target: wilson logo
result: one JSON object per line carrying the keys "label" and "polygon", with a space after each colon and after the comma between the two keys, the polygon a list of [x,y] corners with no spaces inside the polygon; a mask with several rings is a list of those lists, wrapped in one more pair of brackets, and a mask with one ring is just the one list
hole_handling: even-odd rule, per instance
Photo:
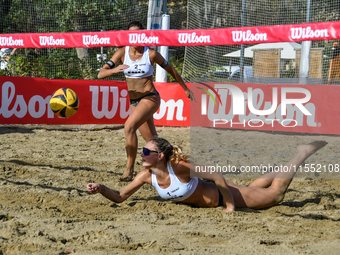
{"label": "wilson logo", "polygon": [[188,33],[179,33],[178,35],[178,39],[179,43],[183,44],[184,43],[209,43],[211,42],[210,35],[205,35],[197,36],[195,32],[194,32],[190,34]]}
{"label": "wilson logo", "polygon": [[108,37],[103,37],[101,38],[97,36],[99,35],[93,35],[95,36],[89,35],[83,35],[83,44],[86,45],[109,45],[110,43],[110,38]]}
{"label": "wilson logo", "polygon": [[130,35],[129,33],[129,43],[135,44],[138,43],[149,43],[158,44],[159,42],[159,38],[157,36],[153,36],[147,37],[146,34],[142,33],[142,34],[131,33]]}
{"label": "wilson logo", "polygon": [[[91,108],[93,116],[97,119],[107,118],[108,119],[112,119],[119,114],[120,119],[125,119],[131,114],[131,110],[129,106],[128,95],[128,91],[125,89],[119,91],[119,88],[115,86],[90,86],[90,91],[92,94],[92,101]],[[182,99],[175,101],[172,99],[165,101],[161,98],[161,104],[158,111],[153,115],[155,120],[159,120],[166,117],[166,120],[172,120],[183,121],[187,119],[183,115],[184,107],[184,103]]]}
{"label": "wilson logo", "polygon": [[319,30],[319,29],[314,30],[313,31],[311,27],[304,28],[300,27],[296,28],[291,28],[291,38],[294,39],[299,39],[312,38],[316,38],[323,37],[321,38],[329,37],[328,33],[328,29],[323,29]]}
{"label": "wilson logo", "polygon": [[52,46],[64,46],[65,44],[65,39],[54,39],[54,37],[52,36],[39,36],[39,42],[41,46],[47,46],[45,45]]}
{"label": "wilson logo", "polygon": [[0,37],[0,46],[24,46],[24,44],[23,39],[14,39],[10,36],[11,37]]}
{"label": "wilson logo", "polygon": [[267,33],[257,33],[253,34],[251,30],[246,30],[248,31],[232,31],[232,40],[235,42],[247,42],[251,41],[257,42],[266,41],[268,40]]}

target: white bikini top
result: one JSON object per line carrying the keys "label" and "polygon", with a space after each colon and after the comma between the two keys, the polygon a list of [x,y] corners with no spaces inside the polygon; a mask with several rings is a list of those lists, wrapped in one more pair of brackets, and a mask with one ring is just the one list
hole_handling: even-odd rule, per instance
{"label": "white bikini top", "polygon": [[154,68],[150,61],[149,52],[149,48],[145,46],[144,45],[144,50],[143,55],[141,59],[137,61],[132,61],[129,56],[129,46],[125,46],[125,52],[124,63],[122,63],[130,66],[128,67],[130,68],[124,69],[124,74],[126,78],[143,78],[147,77],[152,76],[154,72]]}
{"label": "white bikini top", "polygon": [[167,163],[167,168],[170,176],[170,180],[171,182],[169,187],[164,189],[161,188],[158,183],[156,175],[152,172],[152,186],[155,187],[155,188],[161,198],[165,199],[171,199],[174,201],[182,201],[186,199],[191,196],[196,189],[196,188],[198,184],[198,178],[196,177],[192,178],[189,183],[183,183],[179,180],[174,172],[170,162]]}

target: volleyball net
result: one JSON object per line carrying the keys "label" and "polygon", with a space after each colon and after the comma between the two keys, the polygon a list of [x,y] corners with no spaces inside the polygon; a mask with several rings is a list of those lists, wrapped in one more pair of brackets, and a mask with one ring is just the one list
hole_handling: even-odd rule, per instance
{"label": "volleyball net", "polygon": [[[269,90],[265,85],[286,84],[339,84],[340,62],[337,42],[340,38],[338,17],[334,11],[338,6],[338,1],[327,1],[328,5],[314,3],[307,7],[308,1],[281,2],[261,1],[203,1],[195,0],[189,2],[169,1],[167,10],[171,18],[171,30],[150,30],[130,31],[126,30],[126,24],[133,20],[141,20],[145,25],[147,17],[147,1],[100,1],[94,2],[48,1],[11,1],[11,7],[6,9],[1,5],[2,17],[0,43],[1,48],[17,49],[6,63],[7,67],[1,69],[1,75],[58,79],[77,79],[96,80],[98,71],[119,47],[126,45],[143,45],[155,48],[162,46],[169,46],[170,62],[193,89],[200,88],[195,92],[201,105],[196,114],[207,115],[209,119],[224,119],[229,121],[228,110],[216,114],[218,102],[225,102],[230,94],[224,94],[227,88],[215,88],[217,83],[237,84],[241,89],[237,92],[241,97],[248,93],[241,104],[229,105],[241,111],[251,94],[255,97],[253,101],[257,103],[252,114],[259,115],[263,114],[270,115],[274,112],[264,110],[266,102],[271,102],[274,97],[279,98],[282,91],[275,87]],[[326,120],[318,121],[310,117],[308,121],[310,128],[307,132],[338,134]],[[302,83],[300,77],[301,63],[306,62],[303,53],[306,48],[309,48],[309,73]],[[276,131],[301,132],[306,131],[281,125]],[[257,90],[248,91],[248,87],[241,84],[258,84]],[[110,77],[108,80],[124,80],[123,74]],[[327,95],[323,92],[324,100],[329,102],[336,94]],[[333,114],[334,105],[328,104],[324,110]],[[294,113],[296,126],[301,125],[301,121],[296,118],[301,115]],[[260,125],[265,121],[267,125],[273,125],[269,119],[261,120]],[[320,93],[324,88],[317,88],[315,93]],[[306,42],[311,44],[310,48],[302,44]],[[283,90],[283,96],[292,91]],[[248,117],[238,121],[250,121]],[[310,23],[304,22],[309,15]],[[236,84],[227,90],[236,89]],[[323,131],[314,130],[322,126]],[[217,101],[222,95],[226,98]],[[233,111],[233,115],[241,113]],[[306,92],[305,97],[311,96]],[[249,129],[254,128],[248,124]],[[26,23],[29,16],[30,22]]]}
{"label": "volleyball net", "polygon": [[[253,152],[237,147],[223,147],[223,141],[230,138],[230,134],[220,135],[231,129],[272,131],[276,133],[296,132],[339,135],[336,109],[340,108],[339,101],[340,66],[338,43],[340,36],[340,24],[338,15],[339,1],[314,2],[308,7],[308,1],[200,1],[167,1],[171,31],[156,30],[126,31],[126,26],[130,21],[139,20],[146,25],[148,1],[35,1],[13,1],[10,6],[1,5],[0,48],[17,49],[5,67],[0,70],[0,75],[48,78],[56,89],[61,83],[52,82],[56,79],[86,79],[88,90],[81,89],[83,103],[92,101],[92,105],[82,104],[79,111],[72,120],[84,121],[84,116],[92,111],[93,122],[98,123],[99,114],[105,123],[113,121],[112,116],[119,111],[122,122],[128,115],[127,91],[118,86],[114,88],[103,81],[95,81],[99,70],[119,47],[127,45],[143,45],[152,47],[169,46],[170,63],[175,67],[194,92],[197,102],[190,104],[190,116],[184,116],[183,112],[188,109],[185,98],[179,98],[175,89],[170,93],[164,92],[163,102],[154,117],[168,120],[176,115],[177,123],[191,125],[191,155],[198,160],[203,151],[211,157],[197,163],[215,163],[216,159],[224,159],[227,151],[229,159],[235,153],[252,154],[259,158],[260,151]],[[16,77],[14,84],[5,83],[6,105],[2,102],[1,111],[2,117],[21,123],[24,115],[37,123],[38,118],[45,115],[56,123],[53,113],[46,113],[47,91],[43,96],[26,91],[29,101],[18,89],[27,90],[21,77]],[[310,42],[309,61],[309,74],[303,85],[299,80],[304,47],[303,42]],[[106,99],[111,100],[105,112],[100,106]],[[123,75],[107,78],[114,80],[124,80]],[[231,173],[238,176],[241,166],[239,162],[236,171]],[[84,82],[76,81],[78,88],[84,88]],[[36,80],[41,87],[46,87],[44,81]],[[16,87],[18,96],[12,96]],[[171,108],[171,115],[164,115]],[[226,161],[223,166],[231,165]],[[208,133],[205,127],[210,127]],[[97,100],[101,94],[103,98]]]}
{"label": "volleyball net", "polygon": [[[204,1],[200,0],[188,1],[167,1],[167,12],[170,16],[170,29],[175,30],[199,30],[197,31],[182,32],[180,38],[173,37],[173,33],[159,32],[159,40],[167,43],[173,40],[186,41],[181,43],[168,45],[170,62],[179,72],[187,82],[202,81],[221,81],[228,79],[239,82],[278,83],[296,83],[300,75],[300,64],[303,40],[295,40],[299,36],[303,37],[307,35],[311,43],[309,74],[309,83],[328,84],[337,84],[339,79],[337,75],[337,60],[332,61],[334,57],[333,43],[337,43],[337,38],[320,37],[319,31],[300,30],[297,25],[294,40],[287,40],[281,37],[280,26],[304,24],[309,15],[309,23],[318,23],[340,20],[335,10],[339,9],[339,1],[318,2],[314,0],[309,7],[307,1]],[[79,1],[18,1],[5,2],[0,8],[2,13],[0,31],[2,35],[23,35],[30,33],[39,33],[46,34],[32,44],[17,48],[7,68],[0,69],[1,75],[28,76],[55,79],[96,79],[98,70],[121,44],[106,45],[104,36],[107,32],[115,34],[109,40],[124,38],[119,32],[125,30],[128,22],[139,19],[146,27],[148,8],[148,1]],[[85,44],[68,47],[61,47],[62,40],[56,38],[57,34],[82,33],[98,33],[79,38],[79,42],[84,40]],[[229,36],[219,30],[212,43],[200,44],[199,40],[208,40],[208,34],[211,29],[227,29],[229,28],[243,28],[234,30],[235,41],[226,41]],[[253,34],[254,29],[260,28],[274,25],[270,34],[280,37],[274,44],[265,44],[269,42],[256,37],[266,36],[260,33]],[[1,48],[13,48],[16,46],[8,38],[2,37]],[[122,80],[125,78],[121,75],[110,79]],[[148,44],[156,49],[162,44]],[[188,43],[198,39],[198,43]],[[243,80],[239,71],[243,71]],[[152,32],[157,34],[158,29]],[[330,74],[332,79],[328,81]],[[172,83],[172,78],[168,77]]]}
{"label": "volleyball net", "polygon": [[[246,34],[234,33],[239,40],[247,41],[248,45],[222,45],[191,47],[186,47],[183,75],[191,82],[199,77],[208,81],[219,81],[226,78],[239,81],[239,68],[243,67],[245,82],[270,83],[297,83],[300,76],[300,64],[302,48],[302,42],[290,42],[283,39],[277,44],[265,44],[252,41],[252,32],[247,31]],[[339,2],[335,1],[320,2],[316,1],[236,1],[209,1],[193,0],[188,5],[188,29],[200,28],[205,29],[225,27],[253,27],[273,25],[278,26],[288,24],[298,24],[331,21],[338,21],[338,15],[335,10],[339,7]],[[310,37],[311,44],[308,83],[327,84],[330,77],[330,84],[339,84],[338,71],[338,60],[332,61],[334,54],[333,45],[338,40],[320,40]],[[272,32],[277,36],[281,36],[280,27],[275,27]]]}

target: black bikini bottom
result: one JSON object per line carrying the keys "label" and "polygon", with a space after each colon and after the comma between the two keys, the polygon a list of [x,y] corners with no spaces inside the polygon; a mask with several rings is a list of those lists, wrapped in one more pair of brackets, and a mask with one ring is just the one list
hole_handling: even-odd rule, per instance
{"label": "black bikini bottom", "polygon": [[222,193],[220,191],[214,181],[208,180],[203,180],[206,182],[210,182],[214,183],[218,191],[219,195],[219,201],[218,206],[224,206],[223,197]]}
{"label": "black bikini bottom", "polygon": [[159,95],[158,91],[154,90],[156,91],[154,91],[143,96],[139,98],[130,100],[130,105],[134,106],[135,108],[141,100],[142,99],[145,97],[155,95]]}
{"label": "black bikini bottom", "polygon": [[219,202],[218,206],[224,206],[223,197],[223,196],[219,189],[217,187],[219,194]]}

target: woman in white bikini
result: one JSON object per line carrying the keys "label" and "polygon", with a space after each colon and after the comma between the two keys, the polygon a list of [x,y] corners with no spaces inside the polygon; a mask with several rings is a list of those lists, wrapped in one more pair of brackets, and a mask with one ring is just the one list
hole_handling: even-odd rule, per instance
{"label": "woman in white bikini", "polygon": [[[159,53],[145,46],[126,46],[117,50],[108,62],[103,67],[98,74],[99,79],[106,78],[115,74],[123,72],[126,78],[132,112],[125,123],[125,128],[127,160],[127,168],[120,180],[129,181],[133,178],[135,158],[136,158],[138,145],[136,131],[139,130],[143,138],[147,141],[151,138],[157,136],[156,128],[154,124],[153,115],[158,109],[160,105],[160,98],[159,94],[155,88],[153,82],[154,63],[156,63],[166,70],[181,86],[189,99],[194,99],[192,92],[188,88],[179,74]],[[128,30],[134,30],[145,29],[139,21],[134,21],[128,24]],[[120,62],[124,63],[115,67],[115,65]]]}
{"label": "woman in white bikini", "polygon": [[145,146],[141,155],[143,164],[145,169],[138,173],[134,180],[119,191],[113,190],[101,184],[95,183],[91,183],[87,184],[87,190],[94,194],[99,193],[113,202],[120,203],[126,200],[142,186],[146,183],[155,187],[157,191],[162,198],[199,207],[209,207],[226,206],[225,212],[230,212],[237,208],[248,208],[259,209],[269,207],[280,203],[283,199],[285,193],[295,174],[296,170],[307,158],[327,144],[325,141],[315,141],[309,144],[298,146],[296,156],[289,161],[286,165],[285,171],[279,172],[271,172],[266,174],[252,182],[249,186],[241,186],[224,179],[221,173],[216,172],[212,173],[201,173],[195,172],[195,165],[188,160],[188,156],[184,155],[178,146],[172,146],[167,140],[157,137],[151,139]]}

